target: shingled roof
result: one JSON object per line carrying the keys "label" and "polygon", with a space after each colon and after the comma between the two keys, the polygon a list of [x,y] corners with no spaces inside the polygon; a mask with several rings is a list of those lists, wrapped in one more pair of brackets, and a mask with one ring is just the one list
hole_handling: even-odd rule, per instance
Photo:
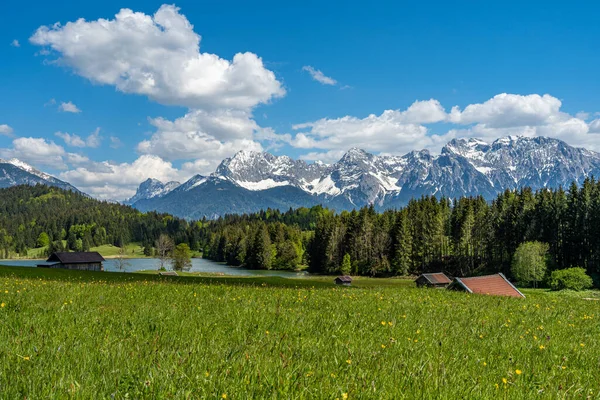
{"label": "shingled roof", "polygon": [[47,262],[59,262],[63,264],[71,264],[96,263],[106,261],[98,252],[55,252],[48,258]]}
{"label": "shingled roof", "polygon": [[452,282],[445,274],[440,272],[441,273],[426,273],[422,274],[423,277],[432,284],[449,284]]}
{"label": "shingled roof", "polygon": [[497,274],[477,277],[455,278],[455,279],[450,288],[453,289],[463,289],[470,293],[483,294],[501,296],[519,297],[524,298],[525,296],[501,273]]}

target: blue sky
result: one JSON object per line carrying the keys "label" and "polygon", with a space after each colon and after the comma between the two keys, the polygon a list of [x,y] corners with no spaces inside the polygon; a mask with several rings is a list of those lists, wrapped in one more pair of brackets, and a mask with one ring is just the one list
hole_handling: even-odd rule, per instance
{"label": "blue sky", "polygon": [[357,146],[375,153],[401,154],[424,147],[436,153],[451,138],[477,136],[489,141],[508,134],[555,136],[574,145],[600,150],[599,89],[598,77],[600,26],[597,22],[600,4],[593,2],[461,2],[376,2],[300,2],[292,6],[283,2],[180,1],[173,6],[150,1],[54,2],[11,2],[3,5],[0,23],[0,158],[16,157],[68,181],[97,197],[122,199],[133,194],[138,183],[148,177],[183,180],[196,173],[209,174],[221,159],[243,149],[265,150],[308,160],[335,161],[346,149]]}

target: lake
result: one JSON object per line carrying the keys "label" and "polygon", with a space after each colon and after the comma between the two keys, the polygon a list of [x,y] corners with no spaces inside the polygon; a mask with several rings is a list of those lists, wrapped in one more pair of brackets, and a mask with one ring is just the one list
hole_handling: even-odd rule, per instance
{"label": "lake", "polygon": [[[242,268],[228,266],[222,263],[219,263],[204,259],[194,258],[192,261],[192,267],[190,272],[199,272],[237,276],[274,276],[286,278],[299,278],[308,276],[308,272],[301,272],[270,270],[250,270]],[[132,272],[144,270],[157,270],[159,265],[159,260],[150,258],[137,258],[125,260],[130,264],[126,266],[125,272]],[[36,267],[36,265],[43,262],[43,260],[1,260],[0,265],[31,267]],[[117,263],[115,259],[108,259],[103,263],[105,271],[119,271],[117,267]]]}

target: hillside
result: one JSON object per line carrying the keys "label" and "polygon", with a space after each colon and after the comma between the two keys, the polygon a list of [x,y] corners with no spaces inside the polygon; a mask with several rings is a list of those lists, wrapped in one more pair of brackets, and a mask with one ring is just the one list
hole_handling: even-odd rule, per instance
{"label": "hillside", "polygon": [[0,256],[6,258],[16,254],[27,255],[27,250],[54,244],[57,248],[62,247],[64,242],[70,250],[84,250],[108,244],[122,246],[132,242],[139,242],[143,245],[153,243],[162,233],[167,234],[179,242],[185,242],[197,249],[199,241],[197,228],[186,221],[166,214],[151,213],[143,213],[129,206],[95,200],[80,193],[44,185],[30,186],[24,185],[0,189]]}

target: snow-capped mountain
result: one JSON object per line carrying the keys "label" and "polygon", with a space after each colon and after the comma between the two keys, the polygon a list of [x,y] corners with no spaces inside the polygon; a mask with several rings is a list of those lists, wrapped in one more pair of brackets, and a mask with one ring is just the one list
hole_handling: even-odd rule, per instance
{"label": "snow-capped mountain", "polygon": [[158,180],[150,178],[145,181],[141,183],[133,197],[126,201],[127,204],[133,204],[139,200],[146,199],[151,199],[157,197],[161,197],[167,194],[181,185],[179,182],[173,181],[164,184]]}
{"label": "snow-capped mountain", "polygon": [[53,186],[68,190],[79,192],[75,187],[68,183],[60,180],[50,175],[40,171],[25,163],[17,159],[6,160],[0,159],[0,188],[4,188],[19,185],[32,185],[41,184],[49,186]]}
{"label": "snow-capped mountain", "polygon": [[491,144],[478,139],[454,139],[445,146],[439,155],[432,155],[426,150],[414,151],[402,156],[378,156],[355,148],[351,149],[336,163],[329,165],[318,163],[309,164],[301,160],[294,160],[287,156],[276,156],[268,153],[242,151],[222,162],[213,174],[207,177],[197,175],[175,189],[171,187],[151,197],[136,194],[135,206],[141,209],[163,211],[190,218],[213,217],[229,213],[254,212],[268,207],[282,209],[320,204],[337,210],[350,209],[372,204],[381,209],[404,206],[411,198],[427,195],[453,197],[481,195],[490,200],[503,190],[529,186],[535,189],[550,187],[567,186],[573,181],[582,182],[587,176],[600,176],[600,153],[570,146],[560,140],[542,137],[512,137],[500,138]]}

